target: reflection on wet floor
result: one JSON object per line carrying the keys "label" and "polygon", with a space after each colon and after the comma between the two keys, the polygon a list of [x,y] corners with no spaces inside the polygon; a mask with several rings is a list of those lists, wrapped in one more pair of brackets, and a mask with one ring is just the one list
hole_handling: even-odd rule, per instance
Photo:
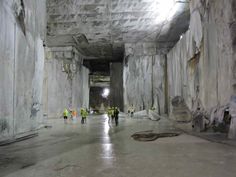
{"label": "reflection on wet floor", "polygon": [[111,143],[110,134],[109,135],[110,130],[112,127],[112,126],[109,121],[108,123],[108,119],[107,115],[103,115],[102,117],[105,121],[103,125],[103,134],[102,151],[101,157],[103,160],[103,162],[105,166],[113,166],[114,153],[113,146]]}
{"label": "reflection on wet floor", "polygon": [[220,144],[212,143],[205,140],[184,134],[176,137],[161,138],[156,141],[148,142],[143,142],[135,141],[130,137],[136,132],[140,132],[148,130],[152,130],[156,133],[171,132],[178,132],[168,120],[161,120],[157,122],[146,120],[137,120],[121,118],[118,128],[113,123],[109,123],[106,115],[101,116],[92,116],[88,117],[87,124],[81,125],[79,120],[76,123],[71,121],[66,124],[61,119],[55,120],[49,120],[48,123],[53,128],[40,130],[38,137],[4,147],[0,147],[0,177],[46,177],[95,177],[99,176],[106,177],[122,177],[120,176],[137,177],[141,176],[150,177],[157,176],[173,177],[197,177],[202,176],[211,177],[234,177],[236,173],[234,166],[236,162],[236,149]]}

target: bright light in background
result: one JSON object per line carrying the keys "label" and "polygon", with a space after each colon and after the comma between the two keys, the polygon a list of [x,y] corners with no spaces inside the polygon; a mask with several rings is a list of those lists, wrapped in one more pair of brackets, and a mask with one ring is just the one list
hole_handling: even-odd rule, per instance
{"label": "bright light in background", "polygon": [[107,88],[106,88],[103,90],[102,97],[107,98],[109,96],[110,90]]}
{"label": "bright light in background", "polygon": [[154,0],[154,1],[151,7],[150,6],[150,10],[154,12],[154,14],[156,17],[156,23],[161,23],[165,21],[166,20],[170,20],[174,15],[177,9],[175,8],[176,2],[176,0]]}

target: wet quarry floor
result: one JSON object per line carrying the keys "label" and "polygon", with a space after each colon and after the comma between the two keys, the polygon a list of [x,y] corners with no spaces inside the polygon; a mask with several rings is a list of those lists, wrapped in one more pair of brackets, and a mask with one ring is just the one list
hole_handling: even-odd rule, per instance
{"label": "wet quarry floor", "polygon": [[[236,171],[235,165],[236,163],[236,148],[227,145],[215,143],[196,137],[185,134],[175,130],[169,121],[163,119],[158,122],[147,120],[120,119],[120,123],[118,127],[113,124],[108,124],[105,116],[94,116],[88,118],[87,124],[81,125],[78,121],[77,123],[69,122],[65,125],[62,119],[54,120],[49,120],[48,124],[53,126],[39,131],[39,136],[31,139],[6,146],[0,147],[0,177],[19,177],[116,177],[152,177],[156,176],[163,177],[235,177]],[[150,131],[157,133],[163,133],[167,132],[178,133],[182,133],[178,136],[163,138],[159,138],[154,141],[150,141],[146,142],[136,141],[131,137],[135,132]]]}

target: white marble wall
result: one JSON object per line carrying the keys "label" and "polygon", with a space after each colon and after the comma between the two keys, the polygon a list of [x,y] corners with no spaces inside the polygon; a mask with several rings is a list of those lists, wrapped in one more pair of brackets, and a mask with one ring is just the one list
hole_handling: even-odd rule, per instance
{"label": "white marble wall", "polygon": [[44,92],[44,113],[50,118],[57,118],[61,117],[64,109],[70,107],[76,109],[83,107],[88,107],[89,101],[89,82],[88,78],[89,74],[89,70],[82,65],[82,59],[80,55],[75,48],[71,47],[53,47],[47,49],[47,54],[45,63]]}
{"label": "white marble wall", "polygon": [[[46,21],[46,4],[45,0],[24,0],[24,6],[22,6],[20,0],[1,0],[0,5],[0,81],[0,141],[8,140],[14,137],[22,136],[32,132],[38,128],[40,122],[42,122],[42,93],[44,61],[44,55],[43,40],[45,39]],[[22,15],[20,20],[20,15]]]}
{"label": "white marble wall", "polygon": [[159,113],[164,113],[165,109],[165,88],[164,84],[165,76],[164,77],[165,60],[164,56],[156,55],[156,47],[154,43],[140,43],[138,44],[126,44],[125,46],[126,58],[124,62],[123,80],[124,90],[124,106],[126,111],[132,105],[134,106],[136,111],[153,108],[154,106]]}
{"label": "white marble wall", "polygon": [[[230,0],[225,0],[205,1],[195,0],[190,2],[191,15],[190,22],[190,27],[173,49],[168,53],[168,65],[169,101],[176,96],[183,96],[189,108],[192,110],[196,110],[196,103],[199,102],[202,108],[208,111],[213,107],[229,103],[231,95],[233,94],[232,83],[232,78],[233,74],[232,69],[233,56],[232,47],[232,41],[230,27],[233,18],[232,7],[231,9],[232,1]],[[199,53],[199,58],[195,55]]]}

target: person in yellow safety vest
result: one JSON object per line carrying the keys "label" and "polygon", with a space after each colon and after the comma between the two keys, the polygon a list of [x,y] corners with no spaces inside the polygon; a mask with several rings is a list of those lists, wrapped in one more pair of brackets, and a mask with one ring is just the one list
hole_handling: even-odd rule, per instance
{"label": "person in yellow safety vest", "polygon": [[83,108],[81,108],[80,112],[82,119],[81,118],[81,122],[83,125],[86,121],[86,118],[88,114],[86,110]]}
{"label": "person in yellow safety vest", "polygon": [[112,123],[115,117],[114,111],[115,109],[113,106],[111,109],[111,113]]}
{"label": "person in yellow safety vest", "polygon": [[108,120],[109,123],[111,121],[112,111],[112,110],[109,106],[108,108],[107,113],[109,119]]}
{"label": "person in yellow safety vest", "polygon": [[69,113],[67,109],[65,108],[63,112],[64,121],[66,121],[68,118]]}

